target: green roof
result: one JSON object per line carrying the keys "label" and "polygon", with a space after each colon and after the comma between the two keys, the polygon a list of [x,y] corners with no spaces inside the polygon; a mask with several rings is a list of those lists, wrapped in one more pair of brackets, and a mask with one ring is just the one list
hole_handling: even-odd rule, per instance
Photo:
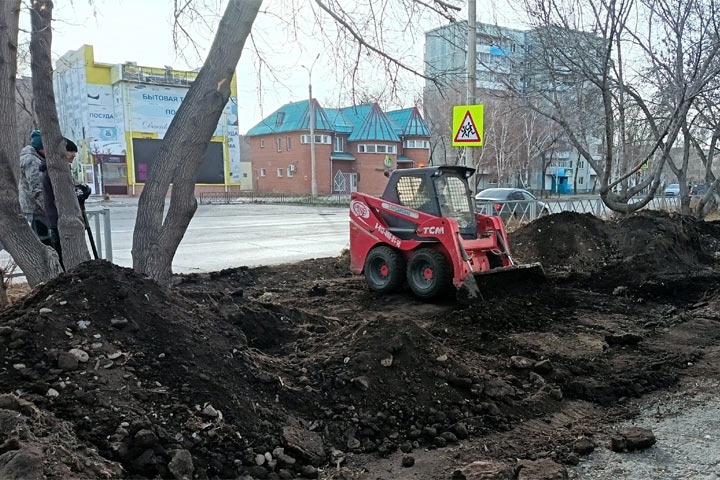
{"label": "green roof", "polygon": [[[287,132],[301,130],[308,130],[310,127],[309,100],[304,100],[299,102],[291,103],[284,105],[249,130],[247,135],[251,136]],[[327,117],[325,111],[319,104],[316,99],[313,99],[313,110],[315,114],[315,121],[314,128],[317,130],[334,130],[334,125]]]}
{"label": "green roof", "polygon": [[414,162],[414,160],[413,159],[406,156],[400,155],[397,156],[397,161],[400,162]]}
{"label": "green roof", "polygon": [[[416,107],[384,113],[378,104],[367,104],[337,109],[321,107],[317,100],[312,99],[315,116],[315,129],[349,135],[348,141],[379,141],[400,142],[403,136],[422,136],[429,137],[430,133]],[[279,108],[248,131],[246,136],[253,136],[304,130],[310,130],[309,100],[287,103]]]}
{"label": "green roof", "polygon": [[365,116],[362,123],[359,128],[354,128],[348,139],[350,141],[381,141],[400,142],[400,138],[395,131],[394,125],[377,104],[368,105],[369,110]]}
{"label": "green roof", "polygon": [[414,136],[430,136],[429,130],[416,106],[411,108],[385,112],[388,118],[400,127],[401,131],[399,134],[407,137]]}

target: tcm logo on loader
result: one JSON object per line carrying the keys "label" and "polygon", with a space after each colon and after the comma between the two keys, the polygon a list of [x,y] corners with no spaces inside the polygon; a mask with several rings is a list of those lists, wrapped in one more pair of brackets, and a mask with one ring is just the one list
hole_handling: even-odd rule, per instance
{"label": "tcm logo on loader", "polygon": [[430,227],[423,227],[422,232],[425,235],[435,235],[444,234],[444,227],[439,227],[434,226]]}

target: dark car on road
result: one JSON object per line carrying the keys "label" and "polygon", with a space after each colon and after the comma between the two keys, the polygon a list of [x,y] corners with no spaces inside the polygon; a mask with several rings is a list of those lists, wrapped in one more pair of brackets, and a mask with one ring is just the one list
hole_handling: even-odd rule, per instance
{"label": "dark car on road", "polygon": [[529,192],[523,189],[515,188],[490,188],[480,192],[475,196],[477,211],[482,214],[489,215],[499,215],[503,220],[514,219],[520,219],[531,220],[539,216],[548,214],[549,210],[546,204],[540,201]]}
{"label": "dark car on road", "polygon": [[705,194],[706,190],[706,188],[704,184],[699,184],[692,186],[690,190],[690,195],[695,196],[701,196]]}

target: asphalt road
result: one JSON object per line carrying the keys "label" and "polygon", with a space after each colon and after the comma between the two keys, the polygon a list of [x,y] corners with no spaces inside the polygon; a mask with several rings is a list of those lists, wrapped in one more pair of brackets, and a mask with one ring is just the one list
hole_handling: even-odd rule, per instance
{"label": "asphalt road", "polygon": [[[179,247],[173,263],[173,271],[180,273],[211,271],[244,265],[251,266],[279,264],[314,258],[339,255],[344,248],[349,248],[349,220],[347,208],[280,205],[239,204],[235,205],[204,205],[199,207]],[[131,254],[132,238],[137,208],[134,204],[110,205],[112,226],[113,260],[117,265],[132,266]]]}

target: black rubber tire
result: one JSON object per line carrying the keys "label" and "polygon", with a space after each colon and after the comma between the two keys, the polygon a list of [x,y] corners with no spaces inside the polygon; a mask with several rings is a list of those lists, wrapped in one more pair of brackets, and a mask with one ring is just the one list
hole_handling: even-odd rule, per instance
{"label": "black rubber tire", "polygon": [[[424,300],[431,300],[436,298],[447,292],[450,288],[452,284],[452,268],[443,254],[436,250],[429,248],[420,248],[409,259],[406,271],[407,282],[414,294]],[[427,269],[430,269],[431,277],[427,278],[425,274]]]}
{"label": "black rubber tire", "polygon": [[[396,250],[387,246],[382,245],[374,248],[367,255],[364,266],[364,274],[370,290],[380,293],[390,293],[399,290],[404,284],[405,261],[402,255]],[[381,268],[387,266],[387,275],[382,275]]]}

